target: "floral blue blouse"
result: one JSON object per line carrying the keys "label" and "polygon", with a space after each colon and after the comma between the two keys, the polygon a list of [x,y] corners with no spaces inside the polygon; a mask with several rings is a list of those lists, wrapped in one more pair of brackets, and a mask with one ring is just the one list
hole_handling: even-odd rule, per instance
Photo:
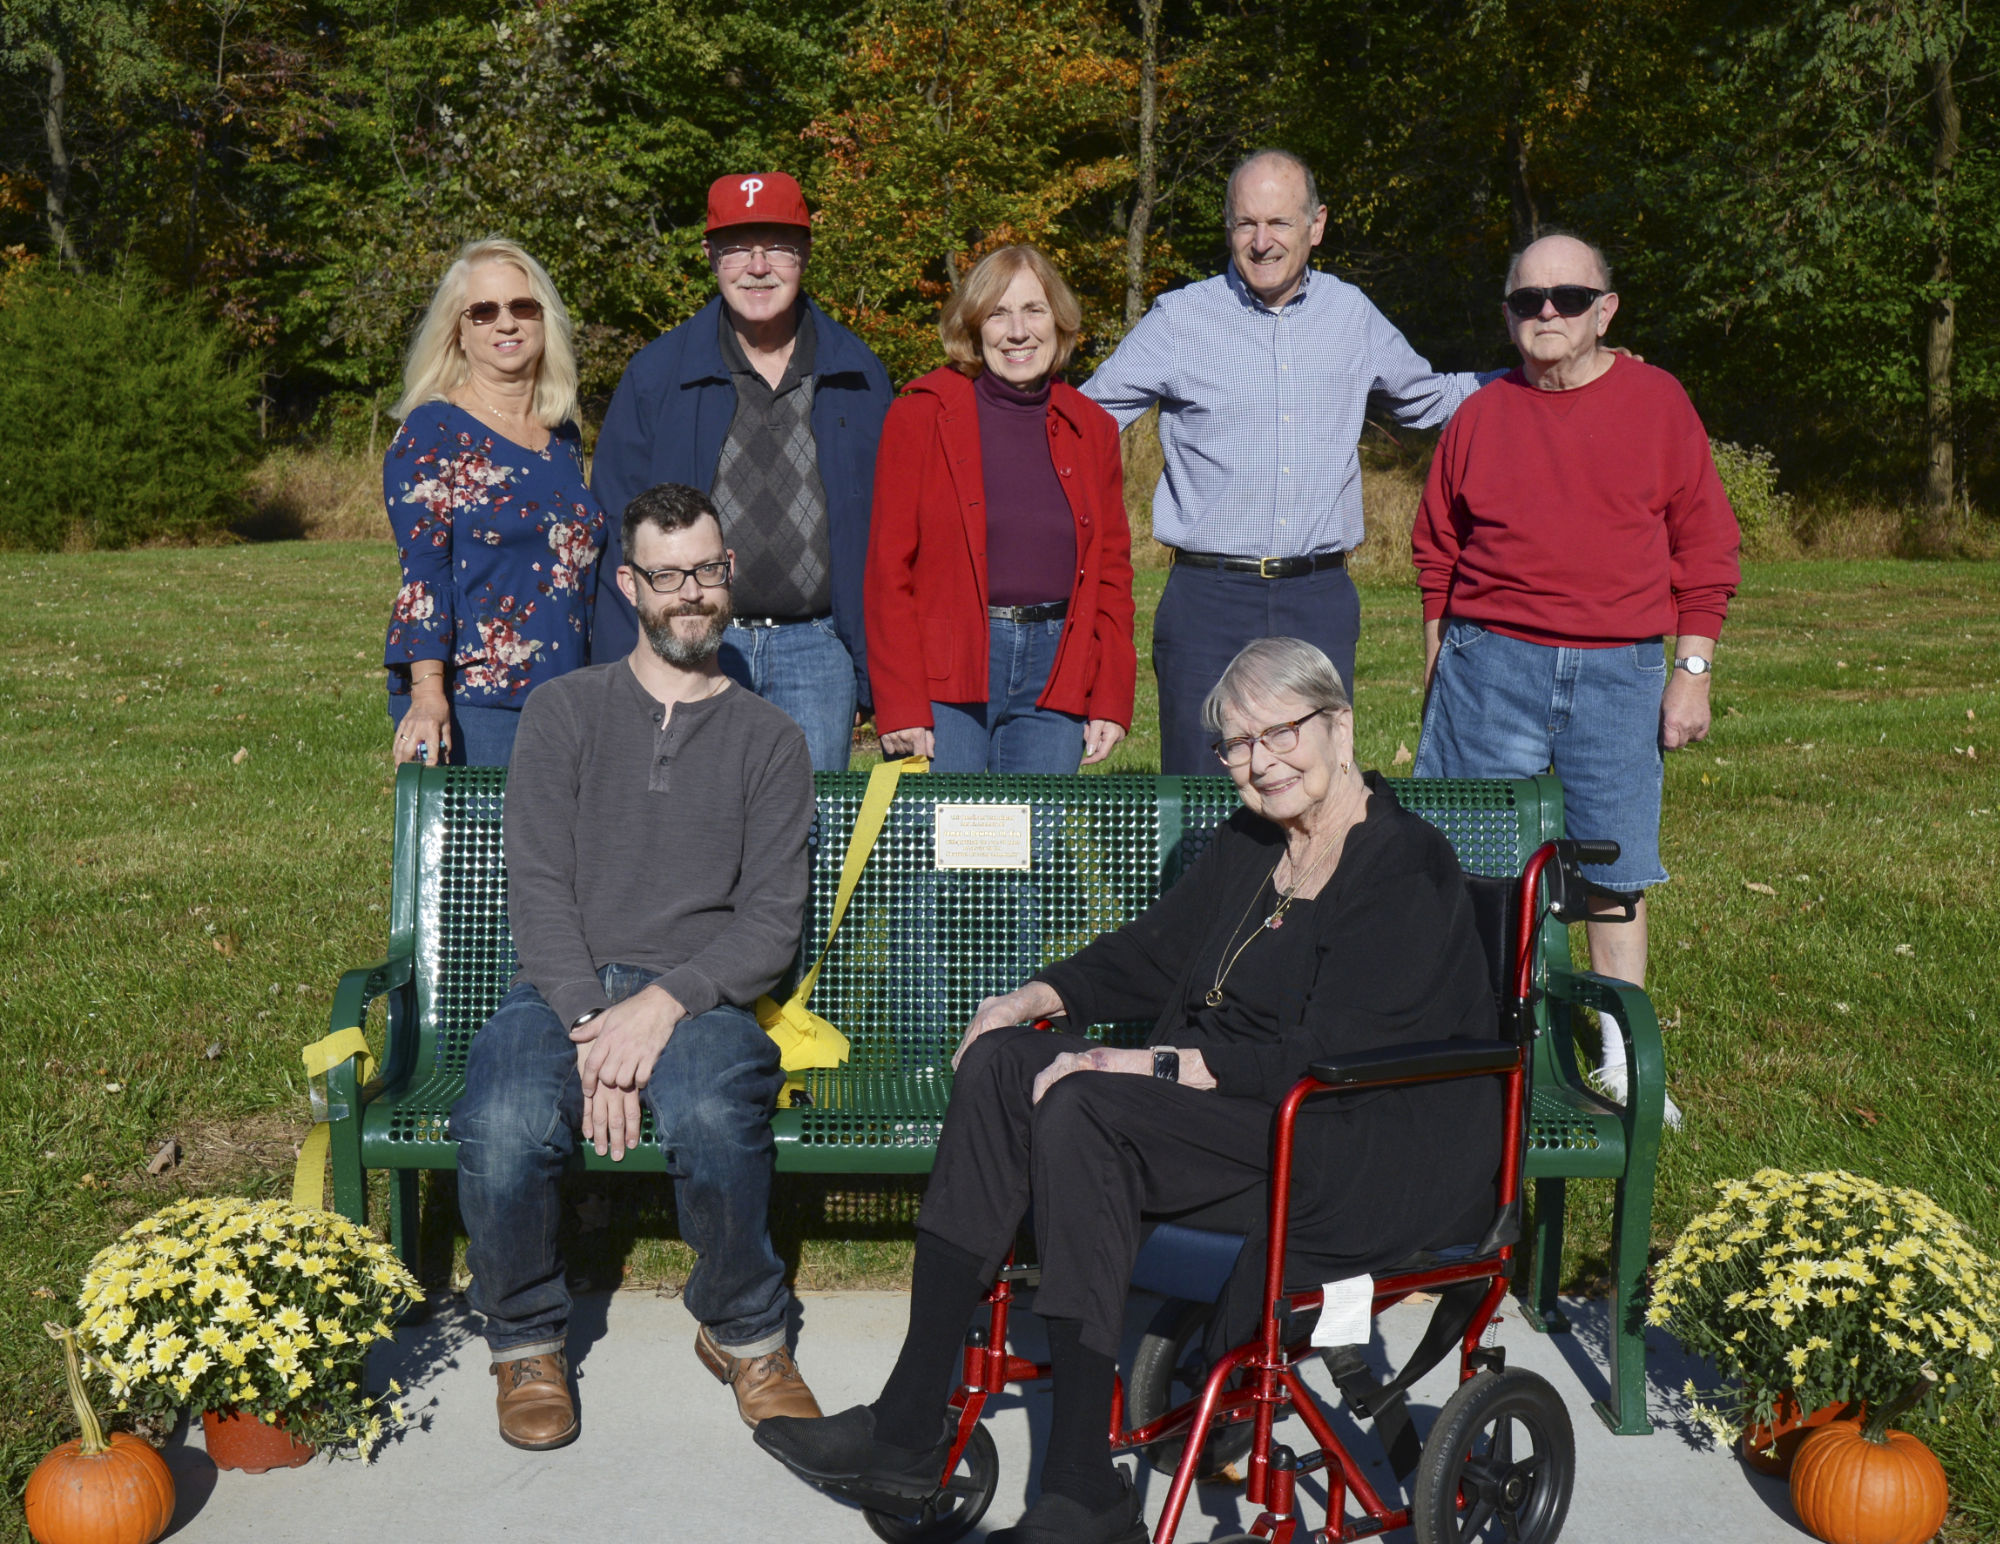
{"label": "floral blue blouse", "polygon": [[605,542],[605,519],[587,484],[577,427],[566,422],[541,452],[528,451],[449,402],[433,400],[414,412],[396,434],[384,461],[384,500],[398,541],[403,580],[389,622],[385,652],[391,694],[408,694],[411,664],[419,660],[446,660],[455,702],[470,707],[519,708],[534,685],[583,665],[595,598],[597,558]]}

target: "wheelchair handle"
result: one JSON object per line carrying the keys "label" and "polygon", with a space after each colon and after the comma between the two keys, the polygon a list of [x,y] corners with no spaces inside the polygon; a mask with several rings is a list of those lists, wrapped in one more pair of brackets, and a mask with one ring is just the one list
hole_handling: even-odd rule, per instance
{"label": "wheelchair handle", "polygon": [[1616,841],[1605,839],[1590,840],[1574,839],[1562,839],[1557,842],[1558,854],[1567,862],[1595,865],[1607,865],[1616,862],[1620,854],[1620,846]]}

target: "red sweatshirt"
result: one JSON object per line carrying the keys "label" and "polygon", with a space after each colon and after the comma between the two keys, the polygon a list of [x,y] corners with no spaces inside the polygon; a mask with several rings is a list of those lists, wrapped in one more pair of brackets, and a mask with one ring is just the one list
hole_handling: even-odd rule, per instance
{"label": "red sweatshirt", "polygon": [[1705,430],[1678,380],[1662,370],[1616,355],[1611,369],[1587,386],[1567,391],[1537,390],[1518,369],[1477,391],[1453,416],[1437,448],[1412,536],[1427,622],[1447,615],[1536,643],[1589,647],[1618,645],[1667,634],[1716,637],[1739,579],[1740,532],[1711,457]]}

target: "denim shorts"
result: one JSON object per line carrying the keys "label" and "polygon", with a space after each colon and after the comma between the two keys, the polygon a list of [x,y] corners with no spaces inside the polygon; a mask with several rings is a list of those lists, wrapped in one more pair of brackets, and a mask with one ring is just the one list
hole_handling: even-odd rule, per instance
{"label": "denim shorts", "polygon": [[1658,850],[1664,758],[1660,741],[1660,711],[1668,671],[1661,639],[1600,648],[1543,645],[1513,638],[1466,621],[1446,622],[1414,769],[1418,777],[1522,778],[1553,770],[1563,784],[1566,833],[1574,838],[1618,841],[1621,855],[1616,864],[1586,866],[1587,877],[1609,888],[1633,892],[1668,881]]}

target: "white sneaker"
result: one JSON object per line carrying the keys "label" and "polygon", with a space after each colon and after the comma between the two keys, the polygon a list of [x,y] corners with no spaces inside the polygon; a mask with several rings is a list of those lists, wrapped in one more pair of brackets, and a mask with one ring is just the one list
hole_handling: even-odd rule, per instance
{"label": "white sneaker", "polygon": [[[1590,1087],[1622,1107],[1628,1099],[1628,1070],[1623,1062],[1599,1067],[1587,1074],[1586,1081]],[[1668,1129],[1678,1131],[1682,1125],[1682,1112],[1668,1094],[1664,1099],[1663,1122]]]}

